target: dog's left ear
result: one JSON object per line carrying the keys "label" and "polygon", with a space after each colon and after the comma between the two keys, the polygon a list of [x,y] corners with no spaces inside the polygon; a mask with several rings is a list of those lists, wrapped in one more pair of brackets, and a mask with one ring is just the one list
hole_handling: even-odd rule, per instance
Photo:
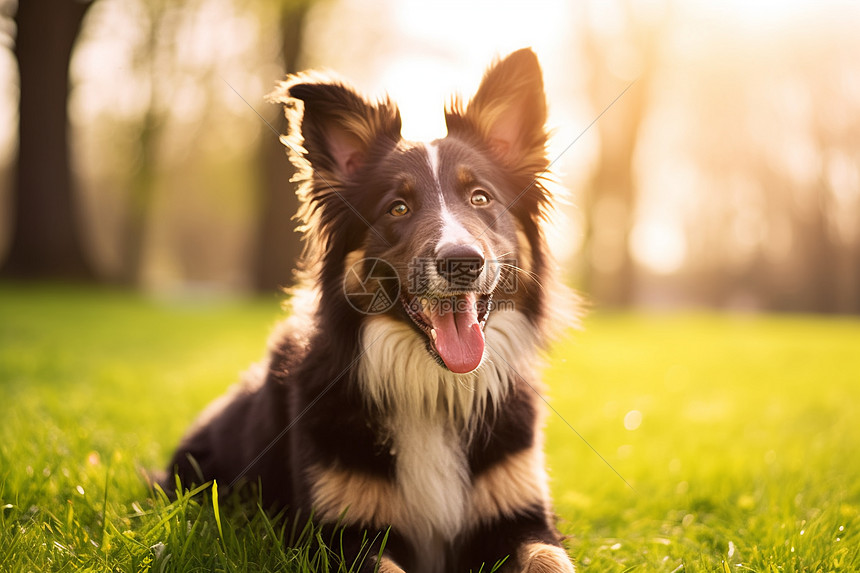
{"label": "dog's left ear", "polygon": [[547,168],[546,150],[547,136],[545,128],[547,110],[541,69],[535,53],[529,48],[516,51],[491,66],[485,74],[477,92],[465,108],[457,100],[446,112],[446,122],[450,134],[456,135],[470,132],[479,135],[484,140],[498,160],[518,172],[539,175]]}

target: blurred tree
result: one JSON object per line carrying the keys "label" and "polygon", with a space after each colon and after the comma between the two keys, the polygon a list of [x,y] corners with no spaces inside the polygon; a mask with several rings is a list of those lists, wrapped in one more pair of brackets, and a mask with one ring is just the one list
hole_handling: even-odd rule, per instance
{"label": "blurred tree", "polygon": [[636,82],[596,125],[600,135],[599,157],[582,207],[586,215],[585,248],[587,266],[584,288],[599,304],[607,306],[627,306],[633,302],[635,291],[635,267],[629,246],[629,238],[633,226],[636,204],[636,180],[633,170],[633,161],[641,125],[648,111],[648,95],[660,54],[661,28],[665,15],[657,17],[653,6],[643,7],[626,0],[616,0],[609,9],[604,3],[592,7],[602,21],[596,23],[593,18],[581,18],[586,61],[591,63],[589,83],[590,100],[598,111],[614,99],[634,78]]}
{"label": "blurred tree", "polygon": [[[302,249],[302,244],[293,219],[298,207],[298,202],[293,183],[289,182],[295,171],[285,155],[285,149],[275,134],[265,133],[261,139],[262,182],[260,202],[260,219],[258,225],[253,273],[254,286],[260,292],[270,292],[290,285],[294,282],[293,273]],[[280,7],[280,30],[281,36],[280,57],[285,73],[297,73],[301,54],[303,32],[310,3],[306,0],[284,0]],[[264,114],[268,122],[279,134],[286,133],[286,121],[281,106]]]}
{"label": "blurred tree", "polygon": [[691,153],[703,182],[688,231],[691,247],[687,270],[693,300],[712,306],[752,308],[773,311],[831,313],[860,313],[860,218],[860,111],[860,84],[845,81],[859,47],[850,19],[839,21],[826,13],[810,13],[801,21],[786,21],[765,38],[755,29],[740,34],[729,22],[717,35],[733,34],[734,50],[727,53],[723,45],[703,45],[703,53],[676,69],[691,87],[687,101],[673,100],[672,107],[692,113],[684,121],[686,153]]}
{"label": "blurred tree", "polygon": [[814,171],[807,193],[814,198],[811,209],[794,209],[797,235],[803,237],[804,309],[826,313],[860,313],[860,233],[856,227],[860,217],[860,146],[860,106],[857,98],[860,88],[857,84],[845,81],[847,70],[853,70],[860,45],[855,32],[855,22],[828,23],[829,33],[806,41],[804,46],[792,45],[794,53],[790,60],[797,62],[797,84],[806,89],[811,108],[805,123],[809,140],[818,152],[812,163]]}
{"label": "blurred tree", "polygon": [[[75,99],[87,98],[87,105],[75,118],[85,190],[86,217],[98,238],[97,251],[110,276],[129,286],[211,288],[246,288],[257,283],[258,266],[278,270],[282,277],[270,282],[270,289],[288,283],[295,253],[282,262],[284,250],[297,252],[300,244],[290,219],[296,209],[289,163],[277,138],[247,106],[255,108],[262,99],[261,79],[268,90],[285,69],[295,71],[308,0],[188,0],[179,4],[164,0],[127,0],[121,3],[100,3],[88,16],[77,58]],[[120,74],[105,74],[102,53],[113,50]],[[265,118],[284,132],[282,110],[268,105]],[[127,105],[116,105],[119,97]]]}
{"label": "blurred tree", "polygon": [[18,62],[20,78],[19,144],[17,163],[17,177],[13,189],[13,231],[8,255],[0,274],[23,278],[58,278],[90,281],[96,278],[84,247],[75,204],[74,184],[69,161],[67,104],[70,56],[84,16],[92,2],[64,0],[23,0],[18,3],[15,52]]}
{"label": "blurred tree", "polygon": [[129,181],[127,198],[122,228],[119,279],[121,283],[130,286],[140,285],[143,269],[143,258],[148,226],[156,194],[158,171],[157,157],[165,121],[166,107],[163,102],[163,84],[171,79],[164,67],[172,58],[157,58],[159,53],[169,52],[173,46],[161,46],[171,36],[162,28],[166,17],[176,18],[176,14],[167,11],[164,0],[147,0],[141,4],[147,17],[140,24],[146,27],[144,42],[138,46],[134,58],[134,63],[145,80],[142,84],[148,92],[148,105],[137,128],[139,159],[133,178]]}

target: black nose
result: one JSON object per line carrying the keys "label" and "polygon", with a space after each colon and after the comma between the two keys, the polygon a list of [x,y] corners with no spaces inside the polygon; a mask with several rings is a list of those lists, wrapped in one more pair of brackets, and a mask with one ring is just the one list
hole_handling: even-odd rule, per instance
{"label": "black nose", "polygon": [[437,271],[441,277],[448,281],[450,285],[467,287],[478,278],[484,268],[485,260],[480,248],[471,244],[453,244],[444,246],[437,254],[436,263]]}

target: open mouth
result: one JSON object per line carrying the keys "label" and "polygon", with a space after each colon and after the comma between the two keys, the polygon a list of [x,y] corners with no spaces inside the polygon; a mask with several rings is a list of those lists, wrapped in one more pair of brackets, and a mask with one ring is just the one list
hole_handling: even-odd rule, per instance
{"label": "open mouth", "polygon": [[492,294],[466,293],[447,296],[435,295],[408,296],[403,293],[400,298],[406,313],[418,328],[427,335],[431,349],[441,360],[448,369],[456,373],[467,373],[473,371],[480,365],[484,352],[485,345],[484,328],[490,312]]}

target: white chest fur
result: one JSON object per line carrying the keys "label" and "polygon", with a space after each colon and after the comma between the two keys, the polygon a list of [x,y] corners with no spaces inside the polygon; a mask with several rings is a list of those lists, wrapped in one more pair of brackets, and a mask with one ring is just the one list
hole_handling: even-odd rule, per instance
{"label": "white chest fur", "polygon": [[397,423],[392,438],[395,457],[397,486],[402,502],[404,515],[398,516],[399,531],[410,539],[417,552],[418,562],[424,566],[423,571],[432,572],[438,571],[444,554],[444,545],[455,537],[464,526],[469,496],[469,477],[467,461],[460,438],[452,428],[447,419],[440,417],[435,420],[402,417]]}
{"label": "white chest fur", "polygon": [[408,325],[384,316],[374,317],[366,322],[362,335],[363,353],[359,369],[359,382],[366,397],[389,416],[389,437],[396,462],[396,493],[401,509],[392,521],[397,531],[411,540],[422,568],[419,573],[441,573],[444,562],[444,546],[468,527],[473,494],[465,450],[469,437],[468,429],[476,416],[480,418],[490,403],[501,403],[509,389],[513,368],[522,374],[531,367],[535,338],[527,321],[519,312],[499,312],[493,316],[486,329],[487,352],[483,364],[473,373],[461,375],[442,369],[427,353],[425,340]]}

